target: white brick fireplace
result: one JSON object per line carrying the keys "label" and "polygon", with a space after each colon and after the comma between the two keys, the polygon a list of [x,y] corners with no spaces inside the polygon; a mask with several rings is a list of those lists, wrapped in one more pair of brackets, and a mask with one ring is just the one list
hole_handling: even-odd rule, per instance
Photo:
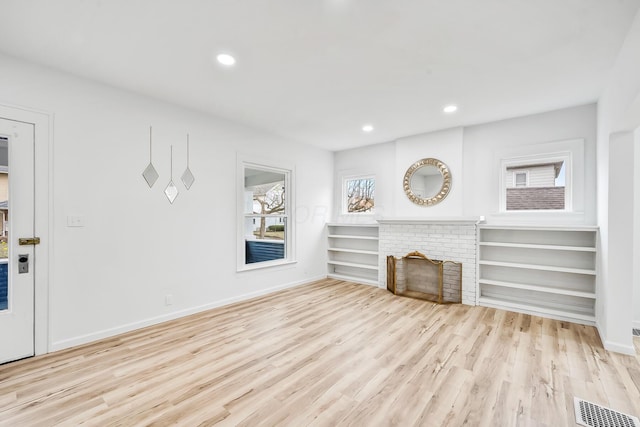
{"label": "white brick fireplace", "polygon": [[379,220],[379,287],[386,287],[386,257],[390,255],[401,257],[412,251],[418,251],[432,259],[456,261],[463,263],[462,274],[462,303],[469,305],[476,305],[476,276],[477,224],[483,219],[478,217],[472,218],[459,218],[415,219],[392,218]]}

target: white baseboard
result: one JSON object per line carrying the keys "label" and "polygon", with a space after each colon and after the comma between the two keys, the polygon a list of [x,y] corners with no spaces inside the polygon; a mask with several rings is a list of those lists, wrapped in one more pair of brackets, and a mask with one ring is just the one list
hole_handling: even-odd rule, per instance
{"label": "white baseboard", "polygon": [[326,278],[326,276],[318,276],[318,277],[276,286],[245,294],[178,311],[107,329],[54,342],[49,346],[49,352],[52,352],[92,342],[164,322],[176,319],[197,313],[268,294],[281,290],[295,287],[303,285]]}
{"label": "white baseboard", "polygon": [[635,349],[633,345],[625,345],[608,341],[605,341],[603,344],[606,350],[624,354],[629,355],[636,355]]}
{"label": "white baseboard", "polygon": [[[605,349],[606,350],[619,353],[630,355],[636,355],[635,347],[632,345],[627,345],[615,342],[609,341],[606,338],[605,334],[603,334],[598,322],[596,322],[596,328]],[[630,336],[633,331],[629,331]]]}

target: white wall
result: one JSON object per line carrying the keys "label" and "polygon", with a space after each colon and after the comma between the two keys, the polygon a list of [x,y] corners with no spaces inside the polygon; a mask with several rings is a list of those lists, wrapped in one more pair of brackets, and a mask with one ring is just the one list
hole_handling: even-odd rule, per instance
{"label": "white wall", "polygon": [[[457,128],[404,138],[389,143],[343,151],[335,153],[335,192],[334,204],[338,210],[340,203],[340,182],[343,175],[360,173],[376,175],[376,217],[419,217],[486,216],[489,223],[539,223],[596,225],[596,200],[595,196],[596,110],[595,103],[551,112],[462,128]],[[547,212],[533,216],[519,213],[499,214],[499,202],[500,154],[508,150],[518,149],[533,153],[541,145],[546,150],[560,145],[564,150],[568,144],[562,141],[584,139],[583,167],[578,172],[578,202],[574,205],[578,213],[560,214]],[[452,189],[446,199],[439,204],[431,207],[413,205],[403,192],[402,179],[407,169],[415,162],[426,157],[436,157],[448,165],[452,175]],[[341,216],[334,212],[334,219],[341,221],[351,221],[354,217]]]}
{"label": "white wall", "polygon": [[[464,187],[463,182],[466,172],[463,166],[463,128],[455,128],[447,130],[424,134],[398,139],[396,143],[396,152],[394,182],[395,183],[394,192],[398,192],[396,198],[396,215],[402,217],[420,217],[429,216],[434,217],[461,216],[463,209]],[[451,173],[452,181],[450,192],[444,200],[434,206],[428,207],[420,206],[413,203],[405,196],[403,188],[403,178],[408,168],[414,163],[424,158],[436,158],[446,164]]]}
{"label": "white wall", "polygon": [[[609,230],[611,207],[609,203],[610,172],[609,150],[611,135],[618,132],[630,132],[640,125],[640,56],[636,53],[640,52],[640,11],[636,16],[619,54],[602,95],[598,101],[597,176],[597,202],[598,224],[600,228],[600,242],[598,254],[598,277],[596,315],[600,334],[606,348],[631,353],[633,352],[631,329],[633,322],[633,310],[624,309],[624,315],[620,316],[619,308],[625,306],[633,297],[633,287],[631,283],[613,284],[609,260],[614,257],[617,244]],[[628,223],[628,232],[632,231],[632,225]],[[640,165],[636,163],[633,169],[638,169]],[[628,179],[632,176],[629,170]],[[634,216],[640,215],[634,211]]]}
{"label": "white wall", "polygon": [[[398,185],[395,181],[395,143],[383,143],[334,153],[334,193],[332,219],[342,222],[374,222],[376,218],[395,215],[395,201]],[[375,196],[375,207],[373,215],[365,214],[354,214],[342,215],[342,187],[344,178],[354,176],[371,176],[375,176],[376,183]],[[400,182],[399,187],[403,188]]]}
{"label": "white wall", "polygon": [[[217,118],[29,64],[0,55],[0,103],[46,111],[54,114],[53,155],[53,250],[50,275],[50,349],[59,349],[282,287],[327,276],[324,258],[324,222],[329,219],[332,206],[333,157],[331,152],[290,142]],[[236,274],[236,184],[236,157],[238,152],[269,158],[285,158],[296,166],[297,264]],[[148,125],[154,126],[153,162],[161,177],[151,190],[140,175],[148,163]],[[173,180],[181,192],[172,206],[162,192],[169,181],[169,145],[174,151]],[[190,190],[186,190],[179,179],[186,165],[186,132],[190,134],[190,167],[196,179]],[[66,227],[67,215],[83,215],[87,225],[82,228]],[[165,306],[166,294],[173,294],[173,305]]]}
{"label": "white wall", "polygon": [[602,292],[605,309],[606,326],[599,328],[606,348],[631,354],[636,354],[632,343],[633,289],[633,259],[634,187],[633,177],[634,147],[633,132],[620,132],[611,135],[609,141],[609,177],[608,200],[608,223],[607,227],[609,244],[608,273],[606,280],[606,291]]}
{"label": "white wall", "polygon": [[[568,224],[596,225],[595,170],[596,142],[596,105],[590,104],[554,111],[479,125],[466,127],[464,133],[465,196],[463,212],[467,216],[485,215],[488,222],[498,224],[509,223]],[[499,213],[500,161],[503,156],[522,155],[566,149],[567,145],[564,141],[584,139],[583,169],[574,169],[574,180],[579,186],[574,189],[574,213],[538,212],[533,215],[520,212]]]}

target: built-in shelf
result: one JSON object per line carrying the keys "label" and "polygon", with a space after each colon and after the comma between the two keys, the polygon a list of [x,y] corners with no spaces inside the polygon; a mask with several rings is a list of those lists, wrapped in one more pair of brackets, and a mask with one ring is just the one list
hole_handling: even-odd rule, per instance
{"label": "built-in shelf", "polygon": [[591,324],[595,324],[595,317],[593,314],[582,312],[577,310],[573,311],[565,309],[559,309],[547,308],[538,306],[534,307],[529,304],[517,302],[509,301],[502,298],[480,297],[479,304],[483,306],[509,310],[558,319],[571,321],[576,323]]}
{"label": "built-in shelf", "polygon": [[478,281],[482,284],[498,286],[509,288],[528,290],[532,291],[556,294],[565,295],[570,295],[585,298],[595,299],[597,295],[593,292],[587,292],[555,287],[551,287],[518,283],[513,283],[494,280],[482,279],[482,278]]}
{"label": "built-in shelf", "polygon": [[551,271],[571,273],[578,274],[593,275],[597,274],[595,270],[588,269],[572,268],[557,266],[545,265],[541,265],[522,263],[504,262],[494,261],[480,260],[479,263],[481,265],[489,265],[505,267],[525,269],[536,270]]}
{"label": "built-in shelf", "polygon": [[548,227],[480,225],[478,241],[478,305],[505,309],[581,323],[595,324],[595,296],[597,227]]}
{"label": "built-in shelf", "polygon": [[366,250],[349,249],[333,247],[328,248],[329,251],[338,252],[359,253],[363,254],[378,255],[378,251]]}
{"label": "built-in shelf", "polygon": [[328,234],[328,277],[376,286],[378,285],[378,264],[379,260],[378,253],[378,224],[327,224]]}
{"label": "built-in shelf", "polygon": [[340,261],[330,260],[329,259],[328,264],[332,265],[341,266],[352,267],[366,269],[374,270],[378,271],[378,267],[377,265],[373,265],[358,263]]}
{"label": "built-in shelf", "polygon": [[377,241],[379,237],[375,236],[367,236],[347,235],[331,234],[327,237],[331,238],[340,239],[345,239],[366,240],[373,240]]}
{"label": "built-in shelf", "polygon": [[378,286],[378,280],[364,279],[360,277],[356,279],[354,279],[354,277],[350,275],[345,275],[333,273],[331,273],[326,277],[339,280],[348,281],[364,284],[374,286]]}
{"label": "built-in shelf", "polygon": [[574,251],[595,252],[595,247],[568,246],[552,245],[528,244],[513,243],[493,242],[480,242],[479,245],[482,246],[505,247],[514,248],[543,249],[546,250],[569,251]]}

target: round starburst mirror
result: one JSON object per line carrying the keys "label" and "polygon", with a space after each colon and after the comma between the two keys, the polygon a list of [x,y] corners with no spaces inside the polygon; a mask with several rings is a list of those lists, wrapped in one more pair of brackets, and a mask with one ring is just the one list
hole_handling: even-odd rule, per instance
{"label": "round starburst mirror", "polygon": [[410,166],[405,174],[403,181],[404,192],[413,203],[423,206],[432,206],[442,201],[449,193],[451,186],[451,174],[447,166],[440,160],[433,158],[425,158],[416,162]]}

